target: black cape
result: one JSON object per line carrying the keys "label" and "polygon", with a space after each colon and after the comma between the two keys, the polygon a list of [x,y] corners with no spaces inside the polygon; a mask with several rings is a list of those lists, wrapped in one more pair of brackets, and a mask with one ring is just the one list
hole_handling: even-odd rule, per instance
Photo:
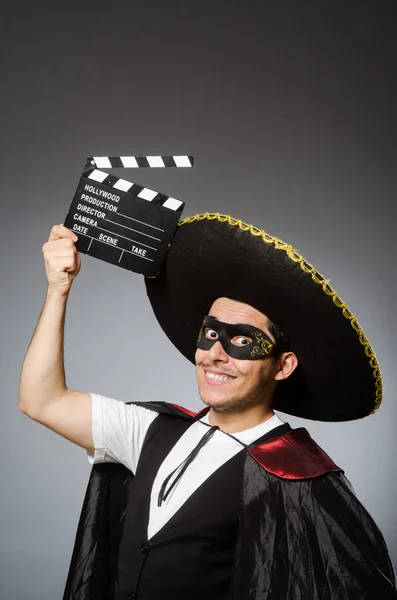
{"label": "black cape", "polygon": [[[232,579],[227,597],[221,600],[397,600],[394,572],[382,534],[369,514],[353,493],[343,473],[317,445],[303,429],[297,429],[246,451],[243,479],[240,520]],[[117,574],[118,552],[122,532],[124,515],[134,475],[123,465],[111,463],[93,465],[80,518],[63,600],[113,600]],[[158,412],[195,420],[198,416],[179,406],[161,403],[137,403]]]}

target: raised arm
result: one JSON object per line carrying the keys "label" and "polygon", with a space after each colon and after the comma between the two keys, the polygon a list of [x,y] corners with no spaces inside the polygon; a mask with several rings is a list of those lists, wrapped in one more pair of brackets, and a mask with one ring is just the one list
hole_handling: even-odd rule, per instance
{"label": "raised arm", "polygon": [[93,450],[92,429],[92,411],[90,394],[78,392],[67,388],[64,369],[64,325],[67,300],[73,281],[80,269],[80,257],[75,247],[76,235],[61,224],[52,228],[48,241],[43,246],[44,261],[48,283],[48,289],[43,309],[26,355],[21,374],[19,405],[20,410],[32,419],[88,450]]}

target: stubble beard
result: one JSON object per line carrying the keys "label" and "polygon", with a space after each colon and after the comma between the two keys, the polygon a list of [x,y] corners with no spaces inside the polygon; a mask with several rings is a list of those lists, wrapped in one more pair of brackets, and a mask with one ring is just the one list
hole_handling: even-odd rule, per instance
{"label": "stubble beard", "polygon": [[260,380],[245,394],[228,398],[223,401],[213,402],[206,400],[201,394],[199,389],[200,397],[203,403],[210,407],[216,412],[224,414],[237,414],[245,412],[246,410],[263,403],[265,399],[269,394],[269,385],[272,378],[261,375]]}

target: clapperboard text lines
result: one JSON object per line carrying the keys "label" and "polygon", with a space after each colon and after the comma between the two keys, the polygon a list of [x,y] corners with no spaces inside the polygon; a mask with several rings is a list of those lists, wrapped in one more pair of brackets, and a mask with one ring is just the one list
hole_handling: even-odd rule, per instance
{"label": "clapperboard text lines", "polygon": [[[115,232],[110,231],[98,226],[97,225],[97,229],[101,230],[112,235],[117,235],[117,238],[122,238],[135,243],[146,247],[155,251],[158,249],[151,246],[150,246],[127,237],[119,234],[115,234]],[[101,241],[103,240],[99,240],[97,241]]]}
{"label": "clapperboard text lines", "polygon": [[[77,233],[91,238],[87,253],[91,247],[92,239],[96,239],[99,242],[119,248],[122,255],[124,250],[132,254],[153,262],[153,260],[146,256],[147,250],[151,250],[157,253],[158,248],[136,239],[127,236],[120,233],[116,230],[111,230],[100,226],[106,223],[135,233],[140,237],[152,240],[161,244],[162,239],[108,218],[110,216],[108,211],[111,209],[111,214],[121,218],[128,218],[128,216],[118,212],[119,206],[121,200],[120,196],[104,192],[104,191],[85,184],[84,188],[84,192],[89,192],[94,195],[89,197],[86,193],[82,193],[79,198],[80,201],[73,216],[74,222],[72,229]],[[98,204],[101,208],[104,201],[94,197],[99,195],[107,197],[108,201],[103,207],[105,212],[100,212],[87,204]],[[131,244],[131,249],[125,248],[118,243],[122,240],[125,240]],[[98,237],[91,236],[91,227],[100,233]],[[150,225],[142,220],[141,224],[145,227]],[[161,228],[152,226],[161,234]]]}
{"label": "clapperboard text lines", "polygon": [[150,235],[145,233],[129,227],[120,223],[113,221],[109,219],[103,218],[105,219],[103,220],[108,222],[119,226],[130,230],[140,234],[141,235],[148,237],[157,241],[161,241],[161,239]]}
{"label": "clapperboard text lines", "polygon": [[119,215],[126,218],[136,222],[147,226],[162,232],[164,233],[164,229],[162,229],[158,227],[152,225],[136,219],[127,215],[125,215],[121,213],[116,213]]}
{"label": "clapperboard text lines", "polygon": [[[99,198],[95,198],[84,193],[80,197],[81,202],[84,202],[98,206],[104,210],[108,210],[124,218],[129,219],[145,226],[164,233],[164,229],[155,226],[143,221],[124,214],[118,210],[118,206],[105,202]],[[78,210],[97,217],[103,219],[105,218],[106,213],[93,208],[85,204],[81,205],[79,202],[77,209]],[[83,191],[89,191],[93,194],[99,194],[100,190],[95,189],[88,185],[86,185]],[[110,201],[119,202],[121,197],[113,195],[113,198],[109,198]]]}
{"label": "clapperboard text lines", "polygon": [[[98,241],[101,243],[108,245],[114,248],[115,246],[111,243],[107,242],[102,239],[103,240],[98,240],[98,239],[81,232],[79,232],[79,235],[83,235],[91,239],[89,248],[91,245],[93,240]],[[148,258],[148,257],[137,254],[131,251],[124,249],[120,248],[118,249],[122,250],[122,254],[126,252],[140,258],[153,262],[153,259]],[[123,255],[121,255],[118,262],[120,262],[122,256]]]}

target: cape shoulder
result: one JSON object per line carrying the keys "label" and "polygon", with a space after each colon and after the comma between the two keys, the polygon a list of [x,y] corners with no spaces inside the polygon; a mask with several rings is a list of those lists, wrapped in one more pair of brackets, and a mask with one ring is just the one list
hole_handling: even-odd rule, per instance
{"label": "cape shoulder", "polygon": [[263,469],[283,479],[295,480],[315,478],[330,472],[344,472],[332,460],[326,453],[311,437],[306,429],[302,428],[294,429],[261,444],[248,448],[249,453]]}

